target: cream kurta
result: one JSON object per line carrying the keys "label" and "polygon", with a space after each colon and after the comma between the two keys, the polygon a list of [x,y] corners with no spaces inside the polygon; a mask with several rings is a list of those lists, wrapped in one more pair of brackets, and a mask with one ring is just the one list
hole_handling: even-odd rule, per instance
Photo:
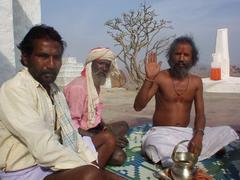
{"label": "cream kurta", "polygon": [[52,168],[53,170],[70,169],[80,166],[89,164],[97,159],[97,154],[88,149],[81,136],[78,136],[78,153],[74,152],[71,148],[66,147],[59,143],[59,136],[54,132],[55,120],[55,109],[45,89],[28,73],[27,69],[20,72],[12,79],[3,84],[0,90],[0,170],[7,171],[13,171],[25,168],[30,167],[36,164],[43,166]]}

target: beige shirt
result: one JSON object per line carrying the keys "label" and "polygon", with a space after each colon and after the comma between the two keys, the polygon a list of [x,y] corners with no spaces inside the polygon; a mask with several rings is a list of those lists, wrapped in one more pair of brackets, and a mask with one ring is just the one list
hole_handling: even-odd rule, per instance
{"label": "beige shirt", "polygon": [[27,69],[24,69],[13,78],[4,83],[0,89],[0,170],[7,171],[13,171],[26,168],[38,164],[45,167],[49,167],[54,170],[69,169],[89,164],[97,159],[97,153],[92,152],[83,141],[80,135],[78,137],[79,147],[78,153],[74,152],[71,148],[63,146],[59,141],[59,133],[55,133],[54,126],[55,128],[55,109],[46,91],[29,73]]}

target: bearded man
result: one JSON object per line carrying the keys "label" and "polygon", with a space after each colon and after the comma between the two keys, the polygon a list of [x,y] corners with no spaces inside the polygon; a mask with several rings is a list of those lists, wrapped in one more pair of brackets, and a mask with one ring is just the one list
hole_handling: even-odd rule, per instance
{"label": "bearded man", "polygon": [[100,99],[100,94],[101,86],[105,84],[106,79],[110,72],[117,72],[115,61],[116,57],[114,53],[110,49],[106,48],[95,48],[90,51],[86,60],[85,67],[82,72],[81,75],[65,86],[64,91],[65,96],[67,100],[71,113],[73,123],[78,130],[81,135],[86,135],[92,137],[93,142],[97,141],[105,144],[109,144],[105,137],[103,140],[100,135],[104,136],[105,133],[112,133],[114,136],[117,143],[117,147],[109,160],[108,164],[115,165],[122,165],[126,159],[126,155],[122,148],[126,146],[128,142],[124,136],[129,128],[127,123],[123,121],[118,122],[106,125],[102,120],[103,104]]}
{"label": "bearded man", "polygon": [[[203,86],[201,78],[188,72],[198,61],[198,51],[193,40],[187,36],[183,36],[174,40],[170,46],[166,56],[167,57],[170,68],[162,71],[160,71],[160,64],[157,63],[156,53],[153,52],[149,54],[148,58],[145,62],[146,79],[136,97],[134,105],[135,110],[139,111],[143,109],[154,95],[156,100],[155,111],[153,117],[153,127],[144,135],[142,143],[142,152],[151,160],[155,163],[161,162],[163,166],[169,166],[171,162],[171,154],[176,144],[183,140],[189,140],[188,144],[184,147],[180,147],[179,150],[188,151],[193,153],[199,156],[199,160],[205,159],[213,155],[223,147],[233,141],[239,138],[233,129],[227,126],[213,127],[214,128],[205,127],[205,122],[203,92]],[[194,101],[195,115],[194,128],[189,128],[191,108]]]}

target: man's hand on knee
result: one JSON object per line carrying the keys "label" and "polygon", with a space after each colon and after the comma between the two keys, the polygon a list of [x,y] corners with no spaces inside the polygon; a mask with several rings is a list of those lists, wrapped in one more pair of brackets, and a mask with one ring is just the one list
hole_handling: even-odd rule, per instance
{"label": "man's hand on knee", "polygon": [[126,138],[122,136],[118,136],[116,137],[117,145],[118,147],[123,148],[127,146],[129,142],[128,142],[127,138]]}

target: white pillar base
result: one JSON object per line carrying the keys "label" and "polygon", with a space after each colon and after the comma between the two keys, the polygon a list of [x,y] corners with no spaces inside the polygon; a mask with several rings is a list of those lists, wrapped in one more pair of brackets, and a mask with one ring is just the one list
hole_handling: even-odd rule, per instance
{"label": "white pillar base", "polygon": [[215,81],[214,80],[210,80],[210,78],[202,78],[203,84],[204,93],[205,92],[223,93],[240,93],[240,77],[230,77]]}

